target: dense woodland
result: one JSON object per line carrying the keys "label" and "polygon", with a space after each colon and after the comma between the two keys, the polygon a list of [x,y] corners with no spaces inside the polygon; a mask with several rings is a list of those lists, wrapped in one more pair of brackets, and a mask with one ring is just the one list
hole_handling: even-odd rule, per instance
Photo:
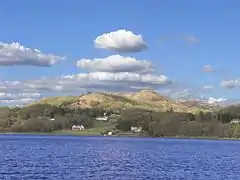
{"label": "dense woodland", "polygon": [[[84,125],[84,127],[89,128],[93,127],[94,123],[94,119],[95,117],[103,115],[104,111],[100,109],[71,109],[64,107],[57,107],[49,105],[42,105],[38,104],[27,107],[23,108],[12,108],[12,109],[5,107],[0,108],[0,127],[2,131],[25,132],[50,132],[62,129],[70,129],[74,125]],[[54,117],[55,121],[49,121]],[[110,111],[106,112],[111,113]]]}
{"label": "dense woodland", "polygon": [[[197,114],[174,112],[170,110],[167,112],[156,112],[137,109],[130,109],[121,111],[115,124],[117,130],[124,132],[129,131],[131,126],[135,126],[144,128],[142,134],[157,137],[184,136],[199,136],[240,138],[240,125],[231,125],[230,122],[233,118],[240,118],[240,106],[235,106],[233,107],[229,107],[220,111],[212,113],[206,113],[200,112]],[[94,127],[95,119],[98,116],[103,116],[104,112],[109,115],[118,113],[111,110],[95,109],[70,109],[63,106],[57,107],[49,105],[43,105],[38,104],[22,108],[14,108],[0,107],[0,131],[4,132],[51,132],[63,129],[70,129],[74,125],[84,125],[86,129]],[[55,121],[50,121],[53,117]]]}
{"label": "dense woodland", "polygon": [[132,126],[138,126],[143,128],[148,135],[155,137],[160,137],[183,136],[191,136],[195,137],[198,136],[217,137],[240,138],[240,125],[231,125],[230,122],[233,118],[237,118],[239,117],[237,113],[232,113],[232,115],[230,111],[221,111],[214,113],[206,113],[200,112],[195,115],[189,113],[171,112],[173,111],[165,112],[160,112],[136,111],[130,110],[132,111],[125,111],[121,113],[121,116],[118,122],[117,128],[124,131],[128,130]]}

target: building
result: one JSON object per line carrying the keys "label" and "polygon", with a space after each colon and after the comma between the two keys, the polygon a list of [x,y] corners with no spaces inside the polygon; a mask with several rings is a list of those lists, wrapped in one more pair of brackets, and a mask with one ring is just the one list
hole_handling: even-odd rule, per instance
{"label": "building", "polygon": [[84,126],[82,125],[73,125],[72,128],[72,130],[84,130]]}
{"label": "building", "polygon": [[97,117],[96,120],[101,121],[107,121],[108,119],[108,117]]}
{"label": "building", "polygon": [[137,127],[131,126],[131,131],[135,133],[138,133],[142,131],[142,127]]}
{"label": "building", "polygon": [[104,114],[101,118],[100,116],[96,118],[96,120],[101,121],[107,121],[109,117],[106,115],[106,113],[104,113]]}
{"label": "building", "polygon": [[240,119],[232,119],[230,123],[231,124],[240,124]]}

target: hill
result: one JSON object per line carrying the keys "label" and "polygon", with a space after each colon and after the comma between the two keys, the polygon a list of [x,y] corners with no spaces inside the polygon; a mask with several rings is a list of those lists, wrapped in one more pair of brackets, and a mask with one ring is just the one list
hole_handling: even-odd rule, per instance
{"label": "hill", "polygon": [[134,108],[151,110],[156,111],[166,111],[171,109],[176,112],[190,112],[195,113],[199,111],[211,111],[217,107],[213,106],[210,106],[206,104],[202,104],[197,102],[183,102],[174,100],[165,96],[163,96],[151,90],[143,90],[133,93],[105,93],[101,92],[93,93],[83,94],[79,96],[71,96],[51,97],[40,100],[33,104],[48,104],[58,106],[64,106],[75,109],[80,108],[101,108],[118,110],[123,109]]}
{"label": "hill", "polygon": [[[240,116],[240,111],[239,106],[232,106],[215,111],[214,110],[215,107],[196,101],[177,101],[161,95],[153,91],[147,90],[134,93],[90,93],[79,96],[52,97],[43,99],[28,106],[11,108],[9,107],[0,107],[0,132],[42,132],[65,133],[75,133],[84,135],[96,135],[105,134],[110,131],[117,135],[124,133],[135,135],[135,132],[131,132],[131,127],[140,128],[141,134],[140,135],[168,137],[183,136],[200,137],[198,136],[211,137],[215,137],[240,138],[240,124],[236,123]],[[83,125],[86,129],[78,131],[72,130],[72,125]],[[107,116],[106,120],[102,121],[97,118]],[[231,122],[234,118],[234,123]],[[202,111],[198,113],[195,112]]]}

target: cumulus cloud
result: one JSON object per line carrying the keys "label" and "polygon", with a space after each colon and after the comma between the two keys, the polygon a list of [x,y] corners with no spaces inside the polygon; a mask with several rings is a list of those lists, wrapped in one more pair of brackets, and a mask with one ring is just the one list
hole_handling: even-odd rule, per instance
{"label": "cumulus cloud", "polygon": [[154,70],[151,62],[150,62],[146,60],[138,60],[134,58],[130,57],[124,57],[120,55],[112,55],[105,58],[86,59],[82,59],[77,61],[77,66],[91,71],[98,72],[116,72],[114,73],[123,72],[128,72],[145,73],[149,73],[153,71]]}
{"label": "cumulus cloud", "polygon": [[119,52],[136,52],[141,51],[147,48],[147,44],[146,43],[143,39],[141,35],[137,35],[130,31],[122,29],[118,30],[113,32],[105,33],[97,37],[94,42],[96,48],[98,48],[116,51]]}
{"label": "cumulus cloud", "polygon": [[42,66],[50,66],[55,64],[59,62],[65,58],[63,57],[50,54],[46,54],[37,49],[33,49],[29,48],[23,46],[18,43],[13,43],[9,44],[1,42],[0,43],[0,66],[22,65]]}
{"label": "cumulus cloud", "polygon": [[59,81],[61,86],[64,88],[62,89],[75,88],[97,89],[101,89],[107,91],[116,91],[133,90],[136,89],[131,87],[136,87],[136,86],[158,88],[171,83],[171,81],[165,76],[164,75],[156,76],[148,74],[141,75],[137,73],[122,72],[118,73],[100,72],[91,72],[93,73],[86,74],[82,73],[75,75],[70,75],[62,77]]}
{"label": "cumulus cloud", "polygon": [[203,70],[205,72],[213,72],[214,71],[212,67],[209,65],[204,65]]}
{"label": "cumulus cloud", "polygon": [[5,81],[0,83],[2,85],[0,88],[1,91],[4,92],[3,90],[7,90],[7,92],[12,92],[16,93],[18,89],[25,92],[38,92],[42,93],[49,92],[77,92],[85,90],[91,90],[96,91],[100,90],[107,91],[117,91],[136,90],[135,86],[136,87],[140,87],[147,88],[151,87],[153,89],[160,88],[166,85],[171,84],[171,82],[167,77],[163,75],[157,76],[149,74],[143,74],[123,72],[118,73],[102,72],[94,72],[90,73],[82,73],[71,75],[64,76],[53,78],[44,78],[32,80],[25,81],[17,83],[9,82]]}
{"label": "cumulus cloud", "polygon": [[234,80],[225,80],[220,83],[221,86],[225,88],[231,89],[232,88],[240,87],[240,80],[238,79]]}

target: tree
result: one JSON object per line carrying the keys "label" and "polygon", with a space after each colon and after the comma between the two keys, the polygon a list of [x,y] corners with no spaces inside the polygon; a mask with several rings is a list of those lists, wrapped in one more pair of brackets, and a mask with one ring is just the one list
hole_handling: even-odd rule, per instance
{"label": "tree", "polygon": [[120,118],[117,123],[116,128],[123,131],[129,131],[131,127],[131,122],[132,124],[131,120],[126,119],[122,119]]}
{"label": "tree", "polygon": [[197,114],[195,119],[199,121],[204,121],[205,120],[204,113],[201,111],[200,110],[198,114]]}
{"label": "tree", "polygon": [[23,121],[19,120],[17,121],[12,125],[11,130],[14,132],[22,132]]}
{"label": "tree", "polygon": [[220,119],[221,123],[229,123],[230,122],[232,118],[230,113],[225,112],[221,112],[223,113],[220,113]]}
{"label": "tree", "polygon": [[233,136],[236,138],[240,138],[240,125],[235,125]]}
{"label": "tree", "polygon": [[48,120],[40,119],[34,120],[33,119],[25,121],[23,125],[22,126],[22,131],[25,132],[51,132],[53,130],[52,123]]}

